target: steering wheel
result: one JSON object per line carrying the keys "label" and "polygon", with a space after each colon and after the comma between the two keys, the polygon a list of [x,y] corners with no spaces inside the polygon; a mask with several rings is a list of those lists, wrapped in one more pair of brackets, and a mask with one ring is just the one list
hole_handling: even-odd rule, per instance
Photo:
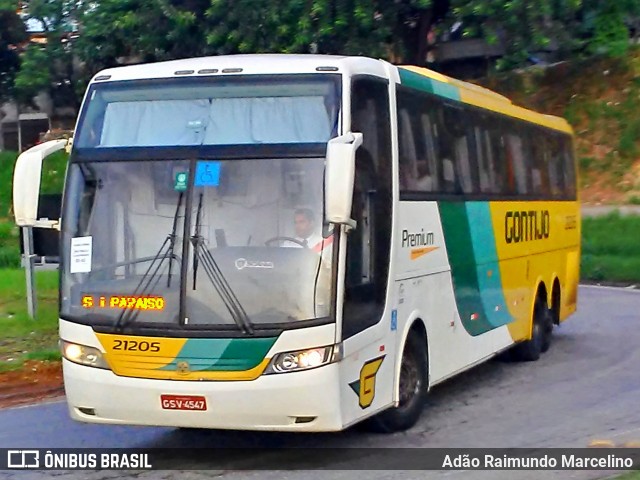
{"label": "steering wheel", "polygon": [[265,245],[270,247],[273,243],[285,241],[289,241],[299,245],[304,248],[305,246],[302,242],[294,238],[285,236],[276,236],[265,241]]}

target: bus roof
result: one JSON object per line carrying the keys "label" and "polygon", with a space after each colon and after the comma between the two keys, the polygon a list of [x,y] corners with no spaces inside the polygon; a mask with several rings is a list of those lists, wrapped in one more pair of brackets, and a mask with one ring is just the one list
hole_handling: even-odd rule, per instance
{"label": "bus roof", "polygon": [[[395,78],[391,81],[397,81],[396,67],[392,67],[386,62],[366,57],[301,54],[242,54],[236,55],[213,56],[117,67],[101,71],[93,77],[92,82],[138,80],[160,78],[193,77],[233,74],[281,74],[331,72],[350,74],[369,74],[388,78],[391,73]],[[572,129],[564,119],[535,112],[512,104],[509,99],[488,89],[443,75],[428,69],[414,66],[398,66],[397,70],[401,84],[457,101],[500,113],[568,133],[572,133]]]}
{"label": "bus roof", "polygon": [[486,88],[446,76],[428,69],[414,66],[399,66],[401,84],[417,89],[425,91],[460,102],[465,103],[537,124],[567,133],[572,134],[572,128],[564,118],[543,114],[515,105],[507,98]]}
{"label": "bus roof", "polygon": [[93,77],[93,82],[101,79],[113,81],[149,79],[155,78],[196,77],[216,75],[221,76],[228,74],[282,74],[331,72],[372,74],[387,77],[385,62],[366,57],[357,57],[303,54],[239,54],[232,55],[201,57],[144,64],[117,67],[101,71]]}

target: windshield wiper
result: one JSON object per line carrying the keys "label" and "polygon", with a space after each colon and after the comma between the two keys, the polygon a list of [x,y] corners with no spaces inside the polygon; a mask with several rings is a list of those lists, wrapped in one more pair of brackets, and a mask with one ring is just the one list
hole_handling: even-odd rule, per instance
{"label": "windshield wiper", "polygon": [[174,254],[175,241],[177,225],[177,221],[183,197],[183,193],[182,190],[179,194],[178,205],[177,203],[176,211],[174,215],[172,229],[171,238],[172,238],[170,250],[169,265],[167,287],[170,287],[171,283],[172,273],[172,266]]}
{"label": "windshield wiper", "polygon": [[[134,290],[132,296],[139,296],[146,295],[148,291],[153,291],[157,285],[160,278],[158,273],[164,261],[171,253],[171,235],[168,235],[155,256],[152,259],[149,266]],[[130,307],[124,307],[120,313],[114,324],[114,328],[122,330],[128,324],[135,320],[139,312]],[[155,283],[149,288],[154,279]],[[155,269],[152,273],[151,271],[155,265]]]}
{"label": "windshield wiper", "polygon": [[[154,257],[146,257],[152,261],[143,275],[133,292],[133,296],[142,296],[147,294],[155,289],[161,277],[158,273],[165,259],[169,257],[168,284],[169,288],[171,280],[172,262],[175,256],[174,252],[177,224],[177,220],[182,202],[184,192],[180,192],[176,209],[173,220],[172,229],[171,233],[167,236]],[[122,330],[127,325],[135,321],[140,311],[126,306],[120,313],[114,324],[114,328]],[[139,263],[139,260],[137,260],[129,263]]]}
{"label": "windshield wiper", "polygon": [[210,251],[206,248],[204,239],[200,234],[200,218],[202,206],[203,194],[200,193],[199,203],[196,218],[196,228],[194,234],[191,239],[194,250],[194,291],[196,283],[197,266],[201,262],[204,270],[215,289],[219,295],[234,321],[244,333],[252,335],[254,333],[252,324],[245,310],[229,284]]}

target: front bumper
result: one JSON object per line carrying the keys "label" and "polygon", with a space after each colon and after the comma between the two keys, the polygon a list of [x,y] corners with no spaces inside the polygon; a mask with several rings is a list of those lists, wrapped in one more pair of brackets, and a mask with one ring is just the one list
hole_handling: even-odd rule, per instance
{"label": "front bumper", "polygon": [[[63,360],[64,383],[70,414],[74,420],[93,423],[224,429],[279,431],[337,431],[343,428],[340,409],[339,364],[332,364],[306,371],[272,375],[264,375],[252,381],[189,381],[157,380],[116,376],[112,371],[83,366]],[[163,394],[205,396],[207,404],[207,411],[164,410],[159,397]]]}

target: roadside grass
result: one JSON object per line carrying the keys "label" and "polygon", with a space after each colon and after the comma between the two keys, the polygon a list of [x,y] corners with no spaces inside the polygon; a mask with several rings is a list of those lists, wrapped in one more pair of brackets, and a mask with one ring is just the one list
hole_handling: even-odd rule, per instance
{"label": "roadside grass", "polygon": [[612,477],[612,480],[640,480],[640,471],[635,470],[637,471],[633,471],[626,473],[622,474],[618,476]]}
{"label": "roadside grass", "polygon": [[0,336],[0,372],[21,368],[25,361],[32,360],[60,360],[57,343],[58,339],[58,271],[36,271],[37,312],[35,321],[28,317],[26,305],[26,284],[24,271],[20,269],[0,269],[0,328],[2,332]]}
{"label": "roadside grass", "polygon": [[582,244],[581,279],[591,281],[601,281],[619,283],[640,283],[640,215],[623,215],[615,211],[610,214],[600,217],[587,217],[582,219]]}

